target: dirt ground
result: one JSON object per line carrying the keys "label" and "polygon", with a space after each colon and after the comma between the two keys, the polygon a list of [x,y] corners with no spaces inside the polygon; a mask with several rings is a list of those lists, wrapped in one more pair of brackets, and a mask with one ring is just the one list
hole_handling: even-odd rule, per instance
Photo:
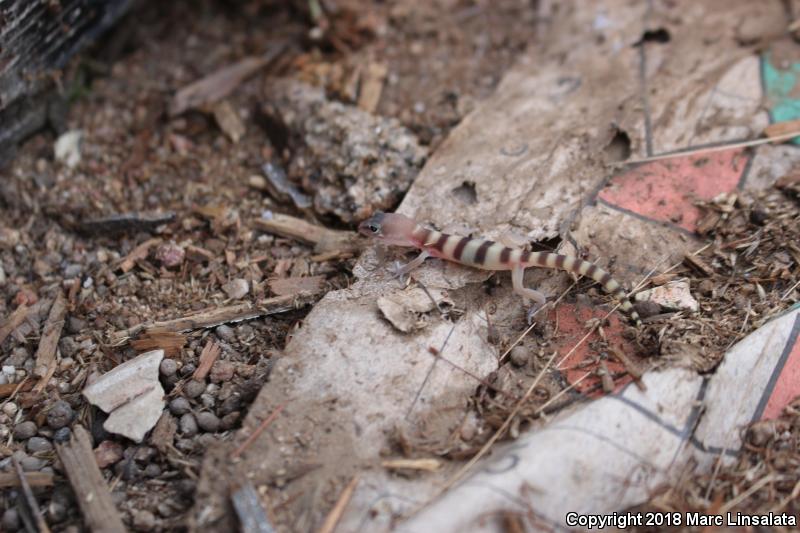
{"label": "dirt ground", "polygon": [[[53,531],[81,531],[89,527],[56,451],[79,424],[90,430],[95,457],[125,526],[136,531],[186,530],[206,449],[231,441],[289,339],[324,292],[349,286],[359,245],[327,248],[296,227],[281,233],[264,229],[285,214],[332,229],[350,231],[372,210],[396,208],[425,161],[464,117],[491,93],[518,55],[537,40],[536,1],[453,0],[378,2],[293,0],[167,2],[144,1],[86,56],[74,62],[61,79],[72,103],[64,130],[83,134],[57,158],[53,149],[64,132],[44,131],[25,141],[11,165],[0,170],[0,406],[0,530],[21,532],[41,515]],[[731,345],[793,305],[800,275],[800,221],[798,173],[789,173],[773,188],[700,202],[702,248],[696,255],[652,273],[644,290],[685,278],[702,312],[669,312],[637,303],[645,324],[639,331],[589,312],[579,318],[597,330],[572,370],[591,376],[577,389],[556,372],[546,375],[503,438],[512,438],[551,412],[638,379],[646,370],[682,365],[703,374],[713,371]],[[757,423],[747,432],[747,448],[737,464],[700,476],[688,472],[681,482],[658,493],[641,509],[763,512],[777,508],[798,514],[798,401],[777,420]],[[420,450],[453,462],[469,460],[481,450],[546,365],[545,351],[576,341],[559,334],[557,309],[517,348],[515,341],[526,327],[522,319],[494,324],[486,341],[508,355],[498,372],[477,378],[468,413],[475,421],[469,445],[457,448],[443,441],[418,442],[396,434],[386,444],[409,455]],[[153,433],[140,444],[104,430],[105,415],[81,394],[87,384],[140,352],[165,348],[158,377],[167,394],[167,408]],[[250,320],[226,320],[197,327],[141,331],[143,325],[249,302],[256,306],[286,296],[293,304]],[[248,59],[259,64],[236,78],[233,90],[201,102],[176,97],[197,80]],[[610,301],[593,283],[581,279],[559,298],[579,305]],[[36,477],[37,513],[14,479],[16,465]],[[620,354],[615,343],[618,334],[635,340],[636,352]],[[470,289],[485,295],[501,289],[495,277]],[[436,315],[432,311],[426,320],[449,320],[459,314],[458,305]],[[294,496],[290,494],[270,515],[286,518]],[[521,532],[523,524],[510,515],[507,530]],[[561,242],[553,238],[536,249],[552,249]]]}
{"label": "dirt ground", "polygon": [[[433,2],[339,2],[337,11],[317,20],[307,7],[317,2],[260,1],[144,2],[84,58],[74,62],[62,80],[72,103],[65,129],[82,131],[79,161],[72,167],[52,156],[58,132],[44,131],[24,142],[11,166],[2,170],[0,222],[2,316],[23,308],[21,325],[4,334],[0,469],[11,472],[13,456],[25,471],[50,474],[47,491],[36,493],[44,518],[54,531],[80,531],[86,526],[53,447],[70,439],[70,428],[77,422],[92,430],[95,453],[126,525],[139,531],[183,529],[185,513],[191,507],[201,458],[208,445],[235,432],[259,388],[268,378],[272,359],[307,314],[304,308],[245,322],[156,337],[117,347],[113,335],[146,321],[178,318],[192,312],[278,294],[273,281],[313,276],[325,290],[348,285],[352,256],[319,258],[311,246],[260,231],[253,222],[269,211],[315,218],[331,227],[354,228],[354,223],[330,213],[312,214],[264,193],[261,166],[270,160],[290,168],[294,157],[291,148],[276,146],[265,106],[271,99],[268,81],[287,76],[324,88],[331,101],[352,104],[366,91],[365,71],[384,72],[375,114],[395,118],[417,138],[422,152],[434,150],[450,129],[481,99],[488,96],[517,53],[535,39],[534,2],[445,0]],[[104,413],[88,405],[81,392],[88,382],[144,349],[169,346],[160,376],[177,429],[165,441],[137,444],[103,430]],[[169,116],[169,105],[176,92],[199,78],[272,47],[281,47],[276,59],[237,86],[222,110],[206,108]],[[57,364],[41,379],[34,374],[41,328],[59,292],[66,298],[67,317],[59,336]],[[31,519],[18,487],[0,492],[4,531],[16,531]],[[206,379],[193,380],[202,351],[214,342],[222,353]],[[140,213],[167,215],[166,224],[152,223],[145,217],[108,223],[106,216]],[[392,209],[402,197],[403,189],[393,191],[384,208]],[[232,126],[219,116],[230,110],[241,120]]]}

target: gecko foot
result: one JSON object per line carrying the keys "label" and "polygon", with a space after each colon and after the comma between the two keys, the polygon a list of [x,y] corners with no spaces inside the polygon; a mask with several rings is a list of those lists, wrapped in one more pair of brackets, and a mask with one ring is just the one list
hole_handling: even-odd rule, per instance
{"label": "gecko foot", "polygon": [[408,273],[404,265],[399,261],[394,261],[388,268],[389,272],[393,278],[398,279],[402,283],[406,283],[408,278]]}
{"label": "gecko foot", "polygon": [[526,319],[528,326],[532,325],[534,317],[541,311],[548,307],[550,302],[541,304],[539,303],[534,303],[528,310],[526,314]]}

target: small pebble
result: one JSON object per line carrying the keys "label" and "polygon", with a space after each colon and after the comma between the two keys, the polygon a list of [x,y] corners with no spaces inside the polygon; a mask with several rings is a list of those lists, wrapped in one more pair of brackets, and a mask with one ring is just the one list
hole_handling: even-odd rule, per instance
{"label": "small pebble", "polygon": [[53,448],[52,443],[48,439],[41,437],[36,436],[29,438],[26,444],[26,448],[29,453],[50,452]]}
{"label": "small pebble", "polygon": [[17,413],[18,409],[18,407],[16,403],[12,402],[9,402],[4,405],[2,410],[7,416],[12,417]]}
{"label": "small pebble", "polygon": [[67,517],[67,511],[65,505],[59,502],[52,501],[48,504],[47,509],[48,514],[50,522],[56,523],[64,521]]}
{"label": "small pebble", "polygon": [[213,395],[207,393],[203,393],[200,397],[200,401],[205,408],[211,409],[215,408],[216,400]]}
{"label": "small pebble", "polygon": [[[59,340],[59,348],[63,356],[70,359],[77,353],[79,349],[79,345],[73,337],[66,336]],[[63,358],[62,363],[63,365]]]}
{"label": "small pebble", "polygon": [[177,449],[183,453],[188,454],[192,453],[194,450],[194,441],[190,438],[181,438],[176,441],[175,445],[176,449]]}
{"label": "small pebble", "polygon": [[197,481],[190,479],[182,479],[175,482],[175,487],[179,492],[182,496],[188,499],[193,499],[197,488]]}
{"label": "small pebble", "polygon": [[234,330],[229,326],[223,324],[219,326],[215,329],[216,335],[222,340],[229,342],[235,342],[236,338]]}
{"label": "small pebble", "polygon": [[234,375],[235,369],[234,365],[229,361],[218,360],[213,365],[209,374],[209,380],[213,383],[220,383],[230,381]]}
{"label": "small pebble", "polygon": [[120,461],[123,457],[123,446],[117,442],[109,440],[103,440],[94,450],[95,459],[99,468],[103,469]]}
{"label": "small pebble", "polygon": [[72,335],[80,333],[87,328],[87,322],[84,320],[77,317],[70,317],[67,319],[66,326],[67,332]]}
{"label": "small pebble", "polygon": [[180,368],[179,373],[181,376],[185,377],[193,374],[196,370],[196,366],[192,363],[186,363]]}
{"label": "small pebble", "polygon": [[145,467],[144,474],[146,477],[153,478],[158,477],[161,473],[161,468],[156,464],[150,464]]}
{"label": "small pebble", "polygon": [[132,522],[134,529],[141,531],[150,531],[154,529],[156,524],[155,516],[149,511],[145,510],[132,510]]}
{"label": "small pebble", "polygon": [[57,443],[63,443],[68,442],[71,436],[71,431],[69,427],[65,427],[59,429],[54,432],[53,439]]}
{"label": "small pebble", "polygon": [[240,299],[247,295],[249,291],[249,285],[247,281],[241,278],[237,278],[230,281],[222,286],[223,291],[232,299]]}
{"label": "small pebble", "polygon": [[219,418],[214,414],[210,412],[202,412],[197,415],[197,425],[204,431],[213,433],[219,431],[221,422]]}
{"label": "small pebble", "polygon": [[28,456],[19,461],[21,466],[24,471],[28,472],[39,471],[46,465],[46,461],[39,458],[33,457]]}
{"label": "small pebble", "polygon": [[198,424],[193,414],[187,413],[182,416],[179,420],[179,428],[184,437],[191,437],[196,435],[198,431]]}
{"label": "small pebble", "polygon": [[189,398],[196,398],[202,394],[205,390],[205,384],[195,380],[190,380],[184,387],[183,391],[185,396]]}
{"label": "small pebble", "polygon": [[19,530],[21,526],[21,523],[18,512],[15,507],[9,507],[3,514],[1,522],[3,530],[11,532]]}
{"label": "small pebble", "polygon": [[15,440],[20,441],[30,438],[36,435],[38,430],[37,426],[34,422],[30,421],[25,421],[18,424],[14,427],[13,434]]}
{"label": "small pebble", "polygon": [[47,413],[47,422],[50,427],[54,429],[59,429],[68,425],[69,425],[73,417],[73,408],[65,401],[59,399]]}
{"label": "small pebble", "polygon": [[159,503],[157,507],[158,514],[164,518],[168,518],[176,514],[176,510],[181,508],[172,500],[166,500],[166,501]]}
{"label": "small pebble", "polygon": [[149,463],[154,459],[156,455],[156,451],[154,448],[147,446],[142,446],[135,450],[134,458],[137,462],[142,463]]}
{"label": "small pebble", "polygon": [[177,362],[173,359],[163,359],[160,364],[160,373],[164,376],[172,376],[177,372],[178,368]]}
{"label": "small pebble", "polygon": [[522,346],[517,345],[513,348],[510,353],[510,359],[513,365],[519,367],[526,365],[529,359],[528,350]]}
{"label": "small pebble", "polygon": [[239,411],[241,407],[242,402],[241,397],[238,393],[233,393],[223,401],[219,411],[222,415],[226,415],[235,411]]}
{"label": "small pebble", "polygon": [[83,269],[81,265],[77,264],[70,264],[65,267],[64,272],[64,279],[71,279],[79,277]]}
{"label": "small pebble", "polygon": [[227,414],[222,417],[221,422],[221,428],[224,430],[229,430],[235,428],[237,424],[240,417],[240,411],[235,411]]}
{"label": "small pebble", "polygon": [[170,401],[169,406],[170,412],[176,416],[181,416],[185,414],[190,412],[191,408],[190,402],[186,398],[178,397]]}
{"label": "small pebble", "polygon": [[185,256],[185,250],[181,247],[174,243],[172,242],[160,245],[155,252],[156,259],[166,268],[176,268],[182,264]]}
{"label": "small pebble", "polygon": [[123,480],[129,481],[134,480],[140,477],[142,473],[142,470],[134,461],[125,459],[120,461],[114,465],[114,471],[116,475],[121,476]]}
{"label": "small pebble", "polygon": [[23,346],[19,346],[21,347],[14,348],[8,358],[6,359],[5,364],[12,367],[22,367],[25,363],[25,362],[31,358],[31,356],[27,348]]}

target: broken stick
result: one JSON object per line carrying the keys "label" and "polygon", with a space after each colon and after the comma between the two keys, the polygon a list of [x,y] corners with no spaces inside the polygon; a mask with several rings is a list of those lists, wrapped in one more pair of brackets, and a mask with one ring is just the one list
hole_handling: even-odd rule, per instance
{"label": "broken stick", "polygon": [[66,305],[66,300],[62,291],[59,291],[58,295],[53,303],[43,329],[35,357],[35,363],[34,374],[42,379],[46,379],[50,371],[51,366],[55,365],[55,358],[57,345],[61,335],[67,310]]}
{"label": "broken stick", "polygon": [[328,252],[356,252],[363,247],[357,233],[349,231],[332,230],[318,225],[312,224],[302,219],[282,214],[273,213],[270,218],[262,218],[254,220],[255,226],[264,231],[312,245],[316,254]]}
{"label": "broken stick", "polygon": [[143,331],[160,331],[181,332],[212,327],[227,323],[237,322],[284,312],[300,308],[317,300],[320,295],[312,293],[300,293],[291,295],[264,299],[254,303],[245,303],[205,310],[183,317],[175,319],[142,324],[113,333],[110,338],[112,345],[117,346],[124,344],[132,337]]}
{"label": "broken stick", "polygon": [[56,445],[57,451],[71,484],[80,508],[91,531],[116,532],[124,533],[126,531],[119,514],[112,501],[110,492],[96,462],[88,432],[81,425],[76,425],[73,429],[73,435],[69,443]]}

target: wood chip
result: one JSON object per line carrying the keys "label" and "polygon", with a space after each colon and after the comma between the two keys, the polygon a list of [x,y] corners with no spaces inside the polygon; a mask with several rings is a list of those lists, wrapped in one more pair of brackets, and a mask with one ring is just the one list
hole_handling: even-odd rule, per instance
{"label": "wood chip", "polygon": [[702,260],[699,256],[690,254],[686,254],[684,257],[684,263],[688,266],[699,272],[707,277],[712,277],[714,274],[714,270]]}
{"label": "wood chip", "polygon": [[221,353],[221,349],[218,343],[211,340],[208,340],[201,353],[198,366],[193,375],[193,379],[200,381],[204,381],[215,362]]}
{"label": "wood chip", "polygon": [[212,252],[203,248],[193,245],[188,245],[185,249],[186,258],[192,261],[200,263],[205,262],[210,262],[215,259],[216,255]]}
{"label": "wood chip", "polygon": [[30,308],[24,303],[18,306],[0,327],[0,344],[5,341],[8,336],[26,319]]}
{"label": "wood chip", "polygon": [[56,443],[56,450],[72,487],[74,494],[88,526],[92,531],[115,532],[123,533],[126,531],[119,514],[115,507],[108,487],[96,463],[89,434],[82,426],[76,424],[73,428],[73,434],[69,443],[63,444]]}
{"label": "wood chip", "polygon": [[276,296],[283,296],[292,295],[304,292],[310,292],[315,293],[321,291],[326,278],[322,275],[318,276],[295,277],[279,279],[273,279],[268,281],[269,288]]}
{"label": "wood chip", "polygon": [[9,398],[13,397],[16,393],[21,392],[25,392],[30,391],[34,387],[34,383],[26,378],[25,380],[19,383],[0,384],[0,398]]}
{"label": "wood chip", "polygon": [[661,274],[651,277],[650,281],[652,284],[657,286],[662,285],[672,280],[676,277],[676,273],[665,273]]}
{"label": "wood chip", "polygon": [[22,491],[29,510],[33,514],[36,524],[39,533],[50,533],[50,529],[45,521],[41,510],[30,486],[28,483],[27,478],[19,462],[15,456],[12,456],[12,461],[19,480]]}
{"label": "wood chip", "polygon": [[172,447],[177,428],[177,423],[175,419],[169,412],[165,411],[161,416],[153,429],[149,438],[149,443],[163,454],[166,454]]}
{"label": "wood chip", "polygon": [[286,215],[273,213],[270,218],[262,218],[254,220],[254,225],[261,230],[299,241],[307,244],[314,245],[314,252],[319,253],[327,252],[356,251],[363,247],[363,243],[356,232],[333,230],[318,225],[312,224],[302,219]]}
{"label": "wood chip", "polygon": [[65,297],[62,291],[59,291],[54,302],[51,307],[47,320],[45,323],[35,357],[34,375],[43,378],[52,373],[50,369],[55,363],[56,348],[61,335],[67,310]]}
{"label": "wood chip", "polygon": [[379,103],[388,70],[386,65],[379,63],[370,63],[363,75],[361,82],[361,88],[358,100],[358,107],[370,113],[374,113]]}
{"label": "wood chip", "polygon": [[113,236],[125,233],[145,232],[152,233],[160,226],[173,222],[177,216],[172,212],[164,213],[131,213],[119,214],[101,218],[82,221],[78,224],[78,230],[84,233],[91,235]]}
{"label": "wood chip", "polygon": [[246,132],[246,126],[232,105],[228,100],[223,100],[215,105],[213,109],[213,114],[216,122],[219,127],[231,141],[235,144],[239,142]]}
{"label": "wood chip", "polygon": [[[48,487],[53,486],[55,477],[54,474],[43,472],[28,472],[24,475],[29,486],[34,487]],[[0,472],[0,488],[19,487],[20,485],[20,479],[17,473],[7,472]]]}
{"label": "wood chip", "polygon": [[[764,135],[770,139],[783,136],[800,131],[800,119],[784,121],[768,125],[764,130]],[[785,142],[785,139],[784,139],[779,142]]]}
{"label": "wood chip", "polygon": [[176,93],[169,106],[169,116],[176,116],[190,109],[202,108],[212,104],[226,97],[234,91],[241,83],[272,62],[285,48],[284,43],[274,46],[262,56],[255,56],[247,57],[233,64],[220,69],[201,79],[183,88]]}
{"label": "wood chip", "polygon": [[253,304],[249,302],[228,306],[203,310],[181,318],[151,323],[144,323],[125,330],[118,331],[111,335],[110,340],[113,345],[118,346],[126,343],[140,332],[153,330],[164,331],[183,332],[212,327],[227,323],[236,322],[288,311],[300,308],[313,302],[319,298],[319,294],[302,293],[300,294],[264,299]]}
{"label": "wood chip", "polygon": [[162,242],[162,239],[158,238],[152,238],[142,243],[136,247],[118,264],[123,273],[126,273],[133,269],[137,261],[146,259],[149,253],[150,249]]}
{"label": "wood chip", "polygon": [[356,488],[358,481],[358,476],[356,475],[351,480],[342,492],[338,500],[327,516],[322,526],[319,530],[319,533],[333,533],[340,519]]}
{"label": "wood chip", "polygon": [[439,460],[431,458],[411,459],[400,458],[381,461],[381,465],[385,468],[393,470],[416,470],[433,472],[441,468],[442,464]]}
{"label": "wood chip", "polygon": [[160,349],[164,350],[165,354],[170,357],[176,357],[180,355],[182,348],[186,345],[187,341],[186,336],[178,332],[151,330],[145,332],[137,338],[131,341],[131,346],[139,352],[144,352],[152,350]]}

